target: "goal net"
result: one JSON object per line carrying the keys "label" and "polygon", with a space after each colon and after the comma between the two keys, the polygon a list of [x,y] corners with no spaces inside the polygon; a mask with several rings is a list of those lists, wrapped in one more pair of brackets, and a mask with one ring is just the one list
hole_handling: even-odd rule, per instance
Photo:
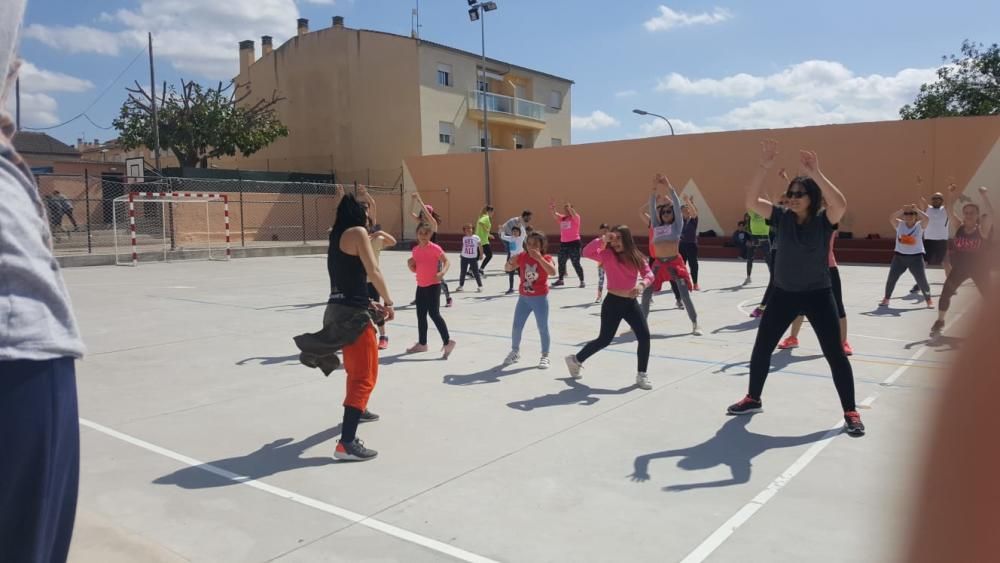
{"label": "goal net", "polygon": [[224,194],[204,193],[153,192],[132,192],[113,200],[113,224],[116,264],[136,266],[140,262],[199,259],[216,260],[227,260],[231,257],[228,197]]}

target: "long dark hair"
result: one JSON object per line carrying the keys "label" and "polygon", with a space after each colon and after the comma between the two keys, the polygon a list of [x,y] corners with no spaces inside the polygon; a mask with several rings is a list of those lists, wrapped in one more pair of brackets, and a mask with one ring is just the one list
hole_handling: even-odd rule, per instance
{"label": "long dark hair", "polygon": [[636,246],[634,239],[628,226],[623,224],[614,227],[610,230],[618,234],[622,242],[622,253],[615,252],[616,257],[619,261],[633,266],[637,271],[641,271],[646,262],[645,258]]}
{"label": "long dark hair", "polygon": [[340,236],[347,230],[351,228],[360,226],[365,227],[368,222],[368,218],[366,210],[363,204],[357,200],[353,194],[347,194],[342,199],[336,211],[336,222],[332,230],[332,236]]}
{"label": "long dark hair", "polygon": [[807,210],[807,217],[811,218],[817,215],[823,204],[823,200],[822,191],[816,181],[807,176],[799,176],[790,181],[788,188],[789,190],[794,186],[798,185],[806,192],[810,200],[809,206]]}

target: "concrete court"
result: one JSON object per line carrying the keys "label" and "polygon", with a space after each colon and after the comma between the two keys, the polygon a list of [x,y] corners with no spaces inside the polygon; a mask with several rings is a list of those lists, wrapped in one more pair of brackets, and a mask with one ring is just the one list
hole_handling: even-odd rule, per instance
{"label": "concrete court", "polygon": [[[598,334],[595,264],[587,262],[588,289],[558,289],[551,292],[552,370],[536,370],[539,346],[532,319],[525,330],[522,363],[500,372],[496,367],[508,351],[514,296],[502,296],[507,276],[492,275],[485,292],[456,294],[455,308],[442,309],[459,347],[446,363],[434,353],[403,355],[417,335],[414,309],[400,309],[370,406],[383,420],[362,426],[358,434],[381,455],[361,465],[337,463],[331,458],[342,412],[343,371],[327,378],[298,364],[291,336],[319,329],[328,285],[323,255],[64,270],[90,354],[78,367],[83,451],[78,523],[71,560],[87,562],[144,561],[668,561],[855,562],[891,562],[907,519],[927,418],[921,415],[938,394],[948,359],[962,340],[947,336],[924,347],[934,312],[903,296],[913,281],[904,275],[891,308],[876,311],[887,268],[843,266],[858,401],[878,399],[862,412],[869,434],[859,440],[828,431],[843,422],[834,388],[814,337],[806,324],[802,349],[777,353],[764,396],[766,412],[752,417],[726,417],[725,407],[745,395],[749,356],[757,324],[745,315],[763,293],[767,269],[758,261],[753,284],[742,288],[743,263],[704,261],[696,301],[706,335],[693,338],[669,291],[657,298],[651,315],[653,391],[634,388],[635,344],[625,338],[588,361],[582,382],[569,381],[562,358]],[[415,284],[404,263],[408,253],[385,252],[382,262],[398,305],[410,302]],[[975,290],[962,288],[952,312],[956,316],[975,304]],[[730,537],[720,532],[739,511],[741,525]],[[931,271],[932,288],[939,292],[944,273]],[[947,335],[961,334],[961,319],[945,330]],[[432,350],[441,344],[431,324]],[[774,481],[789,469],[792,479]]]}

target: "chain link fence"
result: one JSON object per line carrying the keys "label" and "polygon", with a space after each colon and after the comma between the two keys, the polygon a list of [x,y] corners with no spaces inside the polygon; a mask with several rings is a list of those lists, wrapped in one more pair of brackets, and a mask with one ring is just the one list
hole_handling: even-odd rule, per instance
{"label": "chain link fence", "polygon": [[[190,199],[160,200],[150,197],[134,197],[135,241],[138,252],[189,251],[224,245],[226,223],[222,204],[196,195],[218,194],[228,199],[230,236],[232,248],[307,245],[325,245],[335,212],[333,201],[334,184],[326,183],[259,181],[241,179],[169,178],[151,178],[139,183],[123,183],[121,176],[60,175],[42,174],[37,176],[39,189],[48,211],[56,255],[129,253],[131,244],[128,193],[166,193],[193,194]],[[366,185],[375,202],[376,218],[382,229],[396,236],[402,236],[404,206],[401,169],[395,169],[396,178],[386,171],[375,179],[389,179],[389,185]],[[370,170],[336,177],[349,193],[357,193],[355,179],[372,177]]]}

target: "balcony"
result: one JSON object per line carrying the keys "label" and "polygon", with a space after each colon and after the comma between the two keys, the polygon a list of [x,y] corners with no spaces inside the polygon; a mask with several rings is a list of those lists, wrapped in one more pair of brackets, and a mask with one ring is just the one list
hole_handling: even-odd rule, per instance
{"label": "balcony", "polygon": [[489,119],[496,122],[535,129],[543,129],[545,125],[545,105],[528,100],[481,91],[470,91],[468,97],[469,115],[479,121],[483,121],[483,105],[489,113]]}

